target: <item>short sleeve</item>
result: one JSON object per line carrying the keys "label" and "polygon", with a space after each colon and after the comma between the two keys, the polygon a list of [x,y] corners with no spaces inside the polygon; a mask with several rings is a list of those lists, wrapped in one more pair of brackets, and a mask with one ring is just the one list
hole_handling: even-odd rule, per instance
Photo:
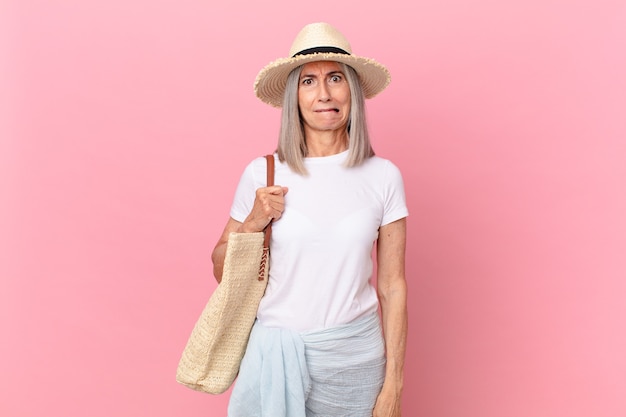
{"label": "short sleeve", "polygon": [[385,172],[383,188],[384,211],[381,226],[388,224],[400,219],[408,216],[408,209],[406,203],[403,178],[400,171],[396,165],[389,161],[387,161]]}
{"label": "short sleeve", "polygon": [[265,186],[265,177],[266,163],[265,158],[260,157],[254,160],[244,169],[237,187],[230,212],[230,217],[242,223],[248,216],[252,209],[257,189]]}

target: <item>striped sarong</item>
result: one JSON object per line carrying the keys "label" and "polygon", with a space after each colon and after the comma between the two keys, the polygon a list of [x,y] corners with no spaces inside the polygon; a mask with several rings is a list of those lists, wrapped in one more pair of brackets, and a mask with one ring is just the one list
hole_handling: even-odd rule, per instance
{"label": "striped sarong", "polygon": [[252,330],[246,353],[242,361],[238,378],[232,392],[228,409],[228,417],[371,417],[373,408],[384,379],[385,363],[384,346],[378,314],[373,314],[349,324],[321,330],[301,333],[280,328],[267,328],[256,322]]}

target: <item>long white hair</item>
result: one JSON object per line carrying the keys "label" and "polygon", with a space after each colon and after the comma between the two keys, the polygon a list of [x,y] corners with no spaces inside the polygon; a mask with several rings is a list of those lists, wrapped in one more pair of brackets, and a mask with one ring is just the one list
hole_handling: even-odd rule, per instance
{"label": "long white hair", "polygon": [[[303,175],[308,174],[304,165],[304,159],[308,153],[303,125],[298,104],[298,89],[302,66],[291,71],[287,79],[283,100],[282,113],[277,152],[280,161],[287,163],[292,170]],[[365,100],[360,81],[356,71],[351,67],[343,63],[339,63],[349,85],[351,98],[350,116],[346,127],[349,139],[348,146],[348,158],[345,165],[351,167],[360,165],[367,159],[373,156],[374,152],[370,142],[366,119]]]}

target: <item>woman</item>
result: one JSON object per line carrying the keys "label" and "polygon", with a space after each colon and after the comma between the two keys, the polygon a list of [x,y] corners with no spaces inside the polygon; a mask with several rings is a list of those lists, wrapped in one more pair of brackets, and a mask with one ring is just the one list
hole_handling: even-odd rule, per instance
{"label": "woman", "polygon": [[[212,255],[216,280],[221,280],[226,245],[231,232],[261,232],[273,219],[270,277],[229,404],[229,417],[332,416],[400,416],[407,322],[404,262],[407,211],[401,175],[391,162],[375,156],[370,144],[365,120],[364,101],[382,91],[390,83],[387,68],[372,60],[352,55],[349,43],[336,29],[326,23],[314,23],[303,28],[294,41],[289,57],[270,62],[257,76],[254,92],[265,102],[283,109],[275,173],[275,186],[265,187],[266,159],[258,157],[245,169],[236,192],[229,219]],[[370,282],[373,266],[371,251],[375,243],[377,260],[377,292]],[[380,301],[382,324],[377,312]]]}

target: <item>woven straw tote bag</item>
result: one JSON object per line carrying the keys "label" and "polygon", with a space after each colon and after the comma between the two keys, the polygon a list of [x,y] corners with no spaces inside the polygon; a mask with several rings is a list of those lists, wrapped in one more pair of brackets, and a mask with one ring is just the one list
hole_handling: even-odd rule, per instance
{"label": "woven straw tote bag", "polygon": [[[264,232],[250,233],[231,233],[227,245],[222,280],[204,308],[191,333],[178,365],[176,379],[180,383],[192,389],[213,394],[223,393],[231,386],[238,373],[241,360],[245,352],[250,332],[256,318],[259,303],[267,286],[269,266],[269,242],[271,231],[271,222]],[[270,187],[274,181],[274,155],[267,155],[267,183]]]}

